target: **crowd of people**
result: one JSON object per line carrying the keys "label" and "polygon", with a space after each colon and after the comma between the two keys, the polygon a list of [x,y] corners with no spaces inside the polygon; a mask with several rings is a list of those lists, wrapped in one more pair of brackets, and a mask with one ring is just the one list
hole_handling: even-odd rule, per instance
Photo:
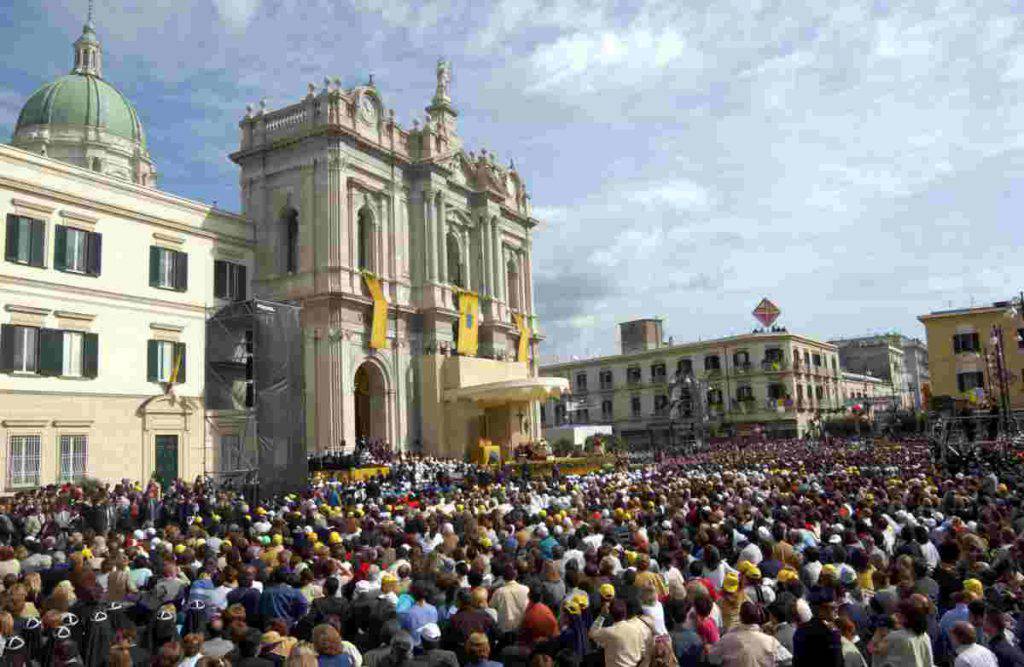
{"label": "crowd of people", "polygon": [[0,499],[0,665],[220,666],[319,665],[334,667],[493,667],[497,665],[644,667],[723,665],[967,667],[1024,665],[1022,607],[1024,548],[1021,488],[1013,471],[979,469],[947,475],[929,456],[927,442],[777,441],[754,443],[725,442],[682,457],[584,475],[531,479],[523,470],[478,468],[467,463],[415,457],[396,458],[388,477],[345,483],[319,476],[291,496],[256,502],[202,480],[161,488],[158,482],[49,486]]}

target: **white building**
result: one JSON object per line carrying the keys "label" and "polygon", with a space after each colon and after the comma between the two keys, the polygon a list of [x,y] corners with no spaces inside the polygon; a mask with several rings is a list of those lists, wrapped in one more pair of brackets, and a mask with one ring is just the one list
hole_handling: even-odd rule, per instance
{"label": "white building", "polygon": [[205,321],[209,310],[250,291],[252,245],[251,226],[244,218],[154,189],[155,175],[135,108],[102,77],[100,45],[89,23],[75,46],[75,70],[33,93],[20,115],[12,146],[0,146],[0,216],[5,220],[0,280],[0,465],[7,473],[0,478],[0,492],[83,477],[147,479],[157,470],[164,478],[189,477],[216,469],[217,450],[207,446],[203,401]]}

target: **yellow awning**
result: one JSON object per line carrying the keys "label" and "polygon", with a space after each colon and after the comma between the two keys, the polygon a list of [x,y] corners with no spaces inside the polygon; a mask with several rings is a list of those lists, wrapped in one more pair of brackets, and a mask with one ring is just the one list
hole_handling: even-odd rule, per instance
{"label": "yellow awning", "polygon": [[569,383],[567,379],[556,377],[536,377],[481,384],[446,390],[444,396],[446,403],[462,400],[472,401],[483,407],[490,407],[517,402],[527,402],[557,397],[569,392]]}

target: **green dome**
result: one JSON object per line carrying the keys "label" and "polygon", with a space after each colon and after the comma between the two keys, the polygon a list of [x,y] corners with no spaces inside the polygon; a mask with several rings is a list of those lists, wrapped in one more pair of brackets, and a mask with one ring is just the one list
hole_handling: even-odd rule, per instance
{"label": "green dome", "polygon": [[145,148],[145,137],[135,108],[117,89],[99,77],[83,73],[71,73],[45,85],[32,94],[20,113],[15,131],[37,125],[93,126],[109,133],[137,143]]}

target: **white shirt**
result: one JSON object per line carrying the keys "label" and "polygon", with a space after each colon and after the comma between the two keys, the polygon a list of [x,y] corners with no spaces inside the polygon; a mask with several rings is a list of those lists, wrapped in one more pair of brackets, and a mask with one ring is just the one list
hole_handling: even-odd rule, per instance
{"label": "white shirt", "polygon": [[995,654],[988,649],[976,643],[970,645],[958,647],[954,667],[998,667],[998,662]]}

